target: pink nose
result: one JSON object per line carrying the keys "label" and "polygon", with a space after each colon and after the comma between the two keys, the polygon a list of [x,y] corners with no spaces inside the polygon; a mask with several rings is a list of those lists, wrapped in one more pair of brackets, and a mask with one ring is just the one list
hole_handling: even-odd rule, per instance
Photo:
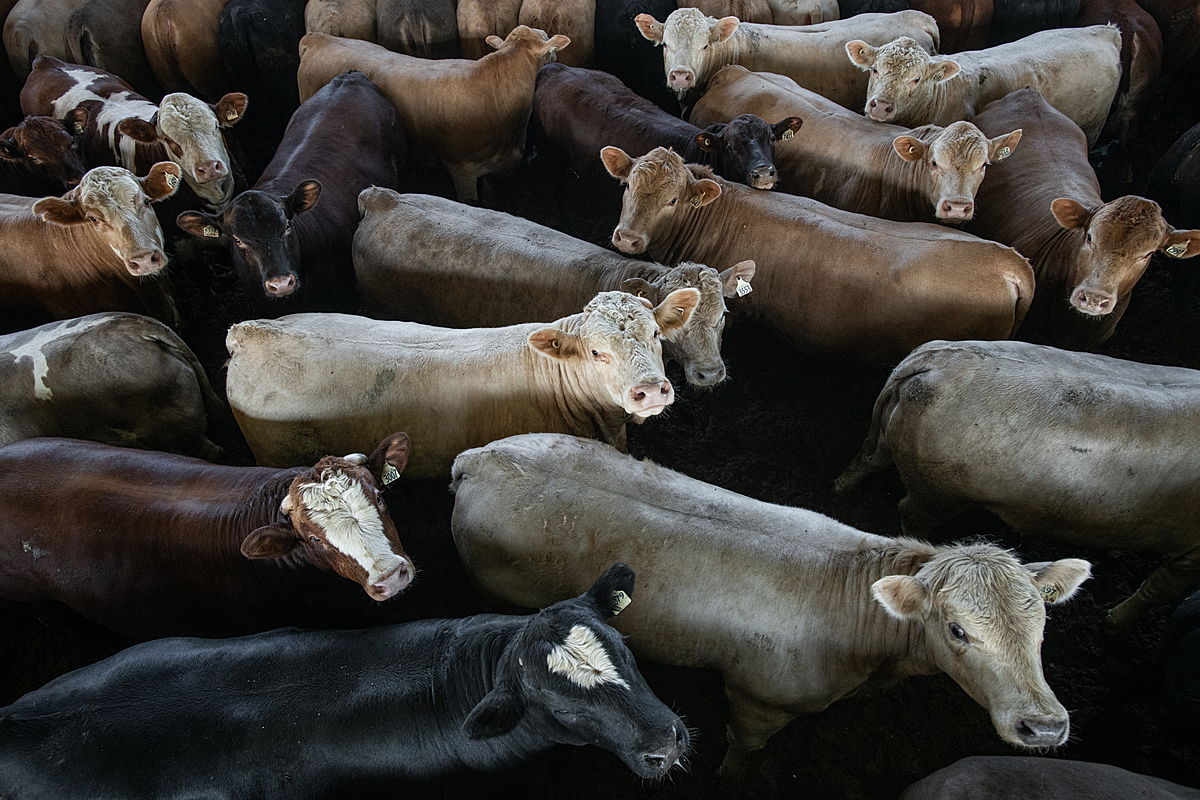
{"label": "pink nose", "polygon": [[287,275],[282,277],[268,279],[265,283],[265,288],[268,294],[275,296],[284,296],[293,292],[296,288],[296,279],[294,275]]}
{"label": "pink nose", "polygon": [[671,89],[685,89],[692,88],[695,84],[695,77],[694,73],[690,68],[682,67],[678,67],[670,71],[668,75],[668,83]]}
{"label": "pink nose", "polygon": [[625,229],[619,228],[614,231],[612,242],[620,251],[631,254],[642,253],[645,249],[645,241],[643,237],[633,233]]}
{"label": "pink nose", "polygon": [[1110,293],[1099,290],[1092,290],[1080,288],[1072,295],[1071,304],[1081,312],[1094,316],[1101,316],[1109,313],[1114,309],[1116,297]]}
{"label": "pink nose", "polygon": [[151,275],[161,270],[166,265],[166,256],[159,250],[152,250],[137,254],[129,258],[127,266],[132,275]]}
{"label": "pink nose", "polygon": [[630,398],[635,409],[641,411],[660,409],[673,402],[673,388],[669,380],[664,379],[660,382],[642,384],[630,390]]}
{"label": "pink nose", "polygon": [[942,219],[970,220],[973,215],[973,201],[951,200],[943,200],[938,217]]}
{"label": "pink nose", "polygon": [[225,166],[219,161],[211,161],[210,163],[197,165],[195,170],[198,178],[201,182],[207,182],[221,177],[225,172]]}
{"label": "pink nose", "polygon": [[894,110],[894,102],[876,99],[871,99],[868,104],[868,114],[872,119],[883,120],[890,118],[893,114]]}

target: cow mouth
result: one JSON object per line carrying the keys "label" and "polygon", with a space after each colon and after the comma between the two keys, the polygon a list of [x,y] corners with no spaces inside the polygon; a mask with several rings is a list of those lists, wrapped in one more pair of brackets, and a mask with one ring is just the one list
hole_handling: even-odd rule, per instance
{"label": "cow mouth", "polygon": [[413,580],[414,572],[411,562],[406,560],[401,562],[400,566],[391,573],[380,580],[366,587],[367,594],[373,599],[380,602],[387,600],[404,590]]}

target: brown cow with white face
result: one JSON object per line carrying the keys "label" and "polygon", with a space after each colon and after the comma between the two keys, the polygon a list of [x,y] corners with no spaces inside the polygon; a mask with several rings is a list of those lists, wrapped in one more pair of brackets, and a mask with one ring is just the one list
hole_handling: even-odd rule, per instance
{"label": "brown cow with white face", "polygon": [[173,195],[180,182],[178,165],[165,161],[154,166],[146,177],[140,179],[121,167],[98,167],[85,174],[78,186],[61,198],[49,197],[38,200],[11,195],[0,195],[0,237],[7,243],[0,255],[0,283],[6,287],[0,305],[14,311],[39,312],[60,319],[101,311],[127,310],[151,315],[172,326],[178,326],[178,315],[167,283],[147,279],[166,267],[163,234],[150,205]]}
{"label": "brown cow with white face", "polygon": [[690,114],[694,124],[710,125],[728,120],[735,114],[752,113],[772,120],[776,115],[795,116],[805,121],[805,127],[793,137],[775,144],[780,191],[807,196],[837,208],[898,221],[933,221],[959,223],[973,218],[975,193],[984,179],[987,165],[1008,157],[1022,137],[1021,129],[988,139],[970,122],[957,122],[946,127],[924,126],[914,129],[873,122],[803,88],[786,76],[750,72],[734,64],[719,71]]}

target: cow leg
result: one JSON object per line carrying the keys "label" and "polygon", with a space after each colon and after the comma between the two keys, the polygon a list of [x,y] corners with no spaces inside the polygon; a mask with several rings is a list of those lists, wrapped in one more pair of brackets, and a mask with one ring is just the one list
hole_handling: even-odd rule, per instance
{"label": "cow leg", "polygon": [[837,494],[842,494],[854,489],[868,476],[889,467],[894,464],[890,451],[883,442],[879,442],[873,447],[869,447],[872,443],[869,438],[851,463],[835,481],[833,490]]}
{"label": "cow leg", "polygon": [[964,503],[945,499],[940,500],[936,505],[920,500],[911,490],[899,503],[898,508],[901,519],[901,531],[906,536],[924,536],[939,525],[958,515],[968,506]]}
{"label": "cow leg", "polygon": [[718,771],[723,776],[740,775],[746,770],[747,756],[752,752],[762,749],[769,738],[798,715],[773,705],[766,704],[726,684],[726,693],[729,703],[729,721],[727,730],[728,748],[726,755]]}
{"label": "cow leg", "polygon": [[1128,632],[1143,612],[1151,608],[1177,600],[1200,574],[1200,547],[1170,559],[1152,573],[1133,595],[1120,603],[1108,612],[1107,621],[1118,633]]}

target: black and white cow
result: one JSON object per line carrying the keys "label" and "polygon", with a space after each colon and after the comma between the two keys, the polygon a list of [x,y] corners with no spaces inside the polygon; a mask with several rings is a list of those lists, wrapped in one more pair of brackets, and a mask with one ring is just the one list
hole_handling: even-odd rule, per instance
{"label": "black and white cow", "polygon": [[373,795],[413,779],[428,778],[464,769],[491,770],[524,759],[557,743],[598,745],[615,753],[641,778],[660,778],[680,762],[690,743],[685,725],[648,689],[620,635],[603,621],[623,609],[633,592],[634,573],[617,563],[580,597],[559,602],[532,616],[483,615],[454,620],[430,620],[363,630],[318,632],[283,629],[248,637],[218,640],[174,638],[145,643],[63,676],[0,711],[0,798],[214,798],[286,796],[291,799]]}

